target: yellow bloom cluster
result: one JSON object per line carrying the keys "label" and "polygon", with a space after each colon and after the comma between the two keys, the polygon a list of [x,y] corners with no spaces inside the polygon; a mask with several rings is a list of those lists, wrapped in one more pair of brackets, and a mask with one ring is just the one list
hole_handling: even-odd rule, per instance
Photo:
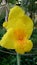
{"label": "yellow bloom cluster", "polygon": [[0,44],[3,48],[4,47],[8,49],[15,49],[16,52],[20,54],[25,54],[23,53],[28,52],[32,49],[33,45],[31,40],[29,40],[30,37],[32,33],[33,29],[33,21],[25,14],[24,10],[21,10],[23,9],[18,6],[14,6],[14,7],[10,9],[9,18],[8,16],[8,21],[4,22],[3,25],[7,30],[7,31],[2,38],[1,42],[0,40]]}

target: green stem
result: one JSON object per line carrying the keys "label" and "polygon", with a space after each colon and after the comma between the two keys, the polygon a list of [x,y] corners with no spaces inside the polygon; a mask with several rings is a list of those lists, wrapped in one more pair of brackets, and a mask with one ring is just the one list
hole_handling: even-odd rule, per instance
{"label": "green stem", "polygon": [[18,53],[17,54],[17,65],[20,65],[20,57]]}

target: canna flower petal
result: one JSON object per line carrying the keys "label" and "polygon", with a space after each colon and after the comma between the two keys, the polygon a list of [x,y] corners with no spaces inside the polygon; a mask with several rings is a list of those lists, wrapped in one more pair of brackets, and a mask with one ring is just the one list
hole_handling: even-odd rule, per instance
{"label": "canna flower petal", "polygon": [[22,8],[18,6],[14,6],[11,10],[10,8],[9,18],[8,16],[8,21],[11,20],[16,21],[19,17],[24,15],[25,11],[23,10],[22,9]]}
{"label": "canna flower petal", "polygon": [[14,40],[12,40],[13,36],[12,32],[13,34],[13,31],[11,27],[4,35],[2,38],[1,42],[0,40],[0,45],[5,48],[10,49],[14,49]]}
{"label": "canna flower petal", "polygon": [[30,50],[33,48],[33,44],[31,40],[27,40],[26,38],[25,44],[24,47],[25,45],[24,50],[26,52],[32,51]]}
{"label": "canna flower petal", "polygon": [[25,54],[23,53],[28,52],[32,49],[33,45],[31,40],[26,40],[28,39],[21,41],[19,41],[15,42],[16,46],[15,44],[15,49],[17,53],[21,54]]}
{"label": "canna flower petal", "polygon": [[24,54],[25,53],[24,48],[24,43],[23,43],[19,41],[15,42],[16,45],[15,46],[15,51],[19,54]]}
{"label": "canna flower petal", "polygon": [[22,21],[25,26],[26,33],[27,35],[28,40],[32,34],[33,30],[33,25],[34,27],[33,22],[30,17],[28,17],[25,13],[25,15],[21,17],[21,23]]}
{"label": "canna flower petal", "polygon": [[[17,22],[20,17],[24,15],[25,11],[23,10],[21,10],[23,9],[18,6],[14,6],[16,7],[11,8],[9,14],[8,20],[6,24],[4,21],[3,25],[6,29],[10,28],[13,24]],[[19,11],[20,11],[20,12],[19,13]],[[19,14],[19,15],[18,16],[18,14]]]}

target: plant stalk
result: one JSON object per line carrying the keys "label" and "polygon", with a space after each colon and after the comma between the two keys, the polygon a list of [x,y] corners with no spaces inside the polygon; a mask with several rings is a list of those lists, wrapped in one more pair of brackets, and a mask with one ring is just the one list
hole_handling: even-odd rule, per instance
{"label": "plant stalk", "polygon": [[20,65],[20,56],[17,52],[17,65]]}

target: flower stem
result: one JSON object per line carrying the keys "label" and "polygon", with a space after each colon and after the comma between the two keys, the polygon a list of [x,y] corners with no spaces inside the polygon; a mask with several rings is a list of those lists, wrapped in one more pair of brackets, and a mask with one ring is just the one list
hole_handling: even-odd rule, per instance
{"label": "flower stem", "polygon": [[18,53],[17,54],[17,65],[20,65],[20,57]]}

